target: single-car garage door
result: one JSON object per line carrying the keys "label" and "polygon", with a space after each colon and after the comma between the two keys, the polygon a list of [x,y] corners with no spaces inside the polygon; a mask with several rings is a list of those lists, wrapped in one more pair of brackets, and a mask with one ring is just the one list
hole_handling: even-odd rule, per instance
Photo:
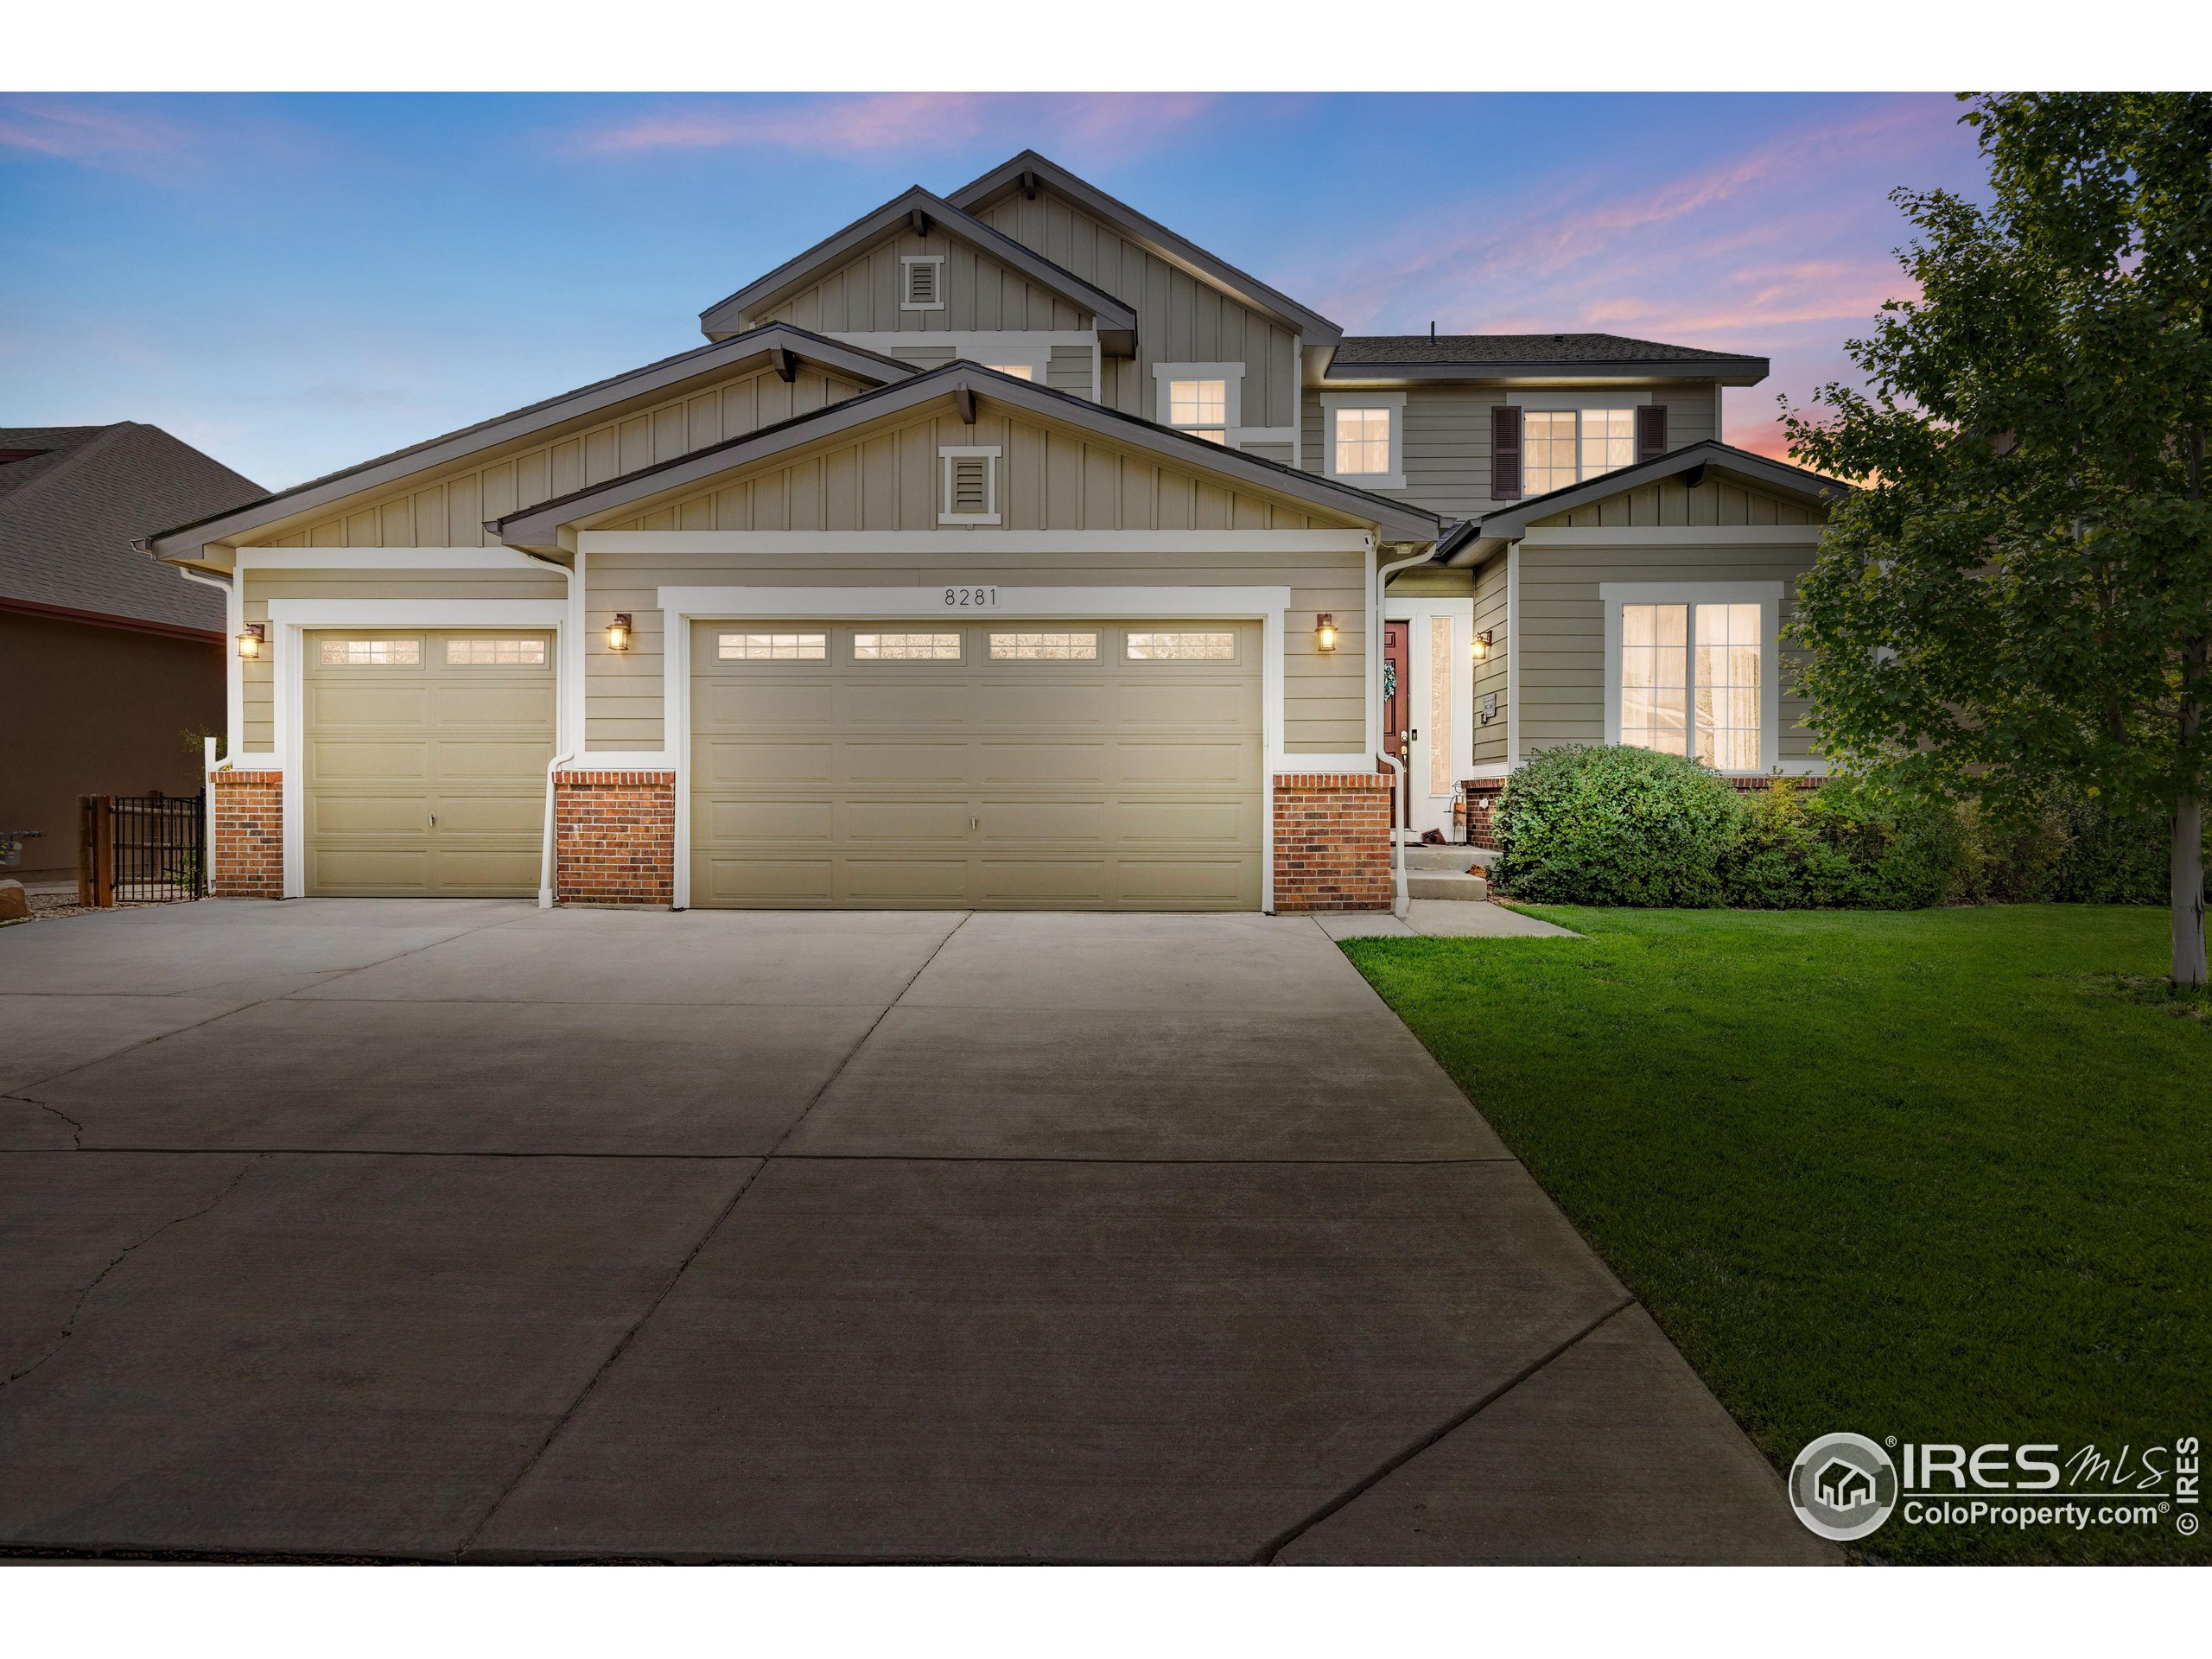
{"label": "single-car garage door", "polygon": [[306,635],[304,761],[306,891],[317,895],[430,896],[522,895],[537,892],[540,871],[545,770],[555,752],[556,711],[553,636],[543,632],[377,630]]}
{"label": "single-car garage door", "polygon": [[1262,801],[1261,634],[1257,624],[1160,622],[695,623],[690,759],[691,902],[695,906],[1257,909],[1261,897]]}

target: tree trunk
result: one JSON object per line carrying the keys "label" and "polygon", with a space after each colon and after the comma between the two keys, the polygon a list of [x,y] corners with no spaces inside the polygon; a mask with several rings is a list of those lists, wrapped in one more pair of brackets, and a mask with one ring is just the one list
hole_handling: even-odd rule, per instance
{"label": "tree trunk", "polygon": [[2177,802],[2173,815],[2170,862],[2172,941],[2172,980],[2177,986],[2205,986],[2207,980],[2206,911],[2202,864],[2203,802],[2196,797],[2186,797]]}

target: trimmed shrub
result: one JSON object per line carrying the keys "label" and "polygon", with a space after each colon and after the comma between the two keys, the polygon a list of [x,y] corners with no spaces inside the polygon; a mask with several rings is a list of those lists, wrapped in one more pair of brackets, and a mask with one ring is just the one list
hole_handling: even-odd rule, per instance
{"label": "trimmed shrub", "polygon": [[1899,798],[1857,780],[1834,778],[1816,791],[1802,791],[1778,778],[1750,799],[1740,832],[1721,859],[1720,875],[1726,904],[1747,908],[1923,908],[1948,899],[1967,855],[1959,817],[1948,804]]}
{"label": "trimmed shrub", "polygon": [[[1967,838],[1966,865],[1956,896],[1972,902],[2053,902],[2162,906],[2169,903],[2169,831],[2162,819],[2115,816],[2095,798],[2053,791],[2042,804],[2021,817],[2002,819],[1971,805],[1962,810]],[[2208,894],[2212,896],[2212,835],[2208,835]]]}
{"label": "trimmed shrub", "polygon": [[1734,790],[1708,769],[1688,760],[1630,746],[1571,747],[1542,751],[1514,772],[1502,794],[1491,824],[1499,855],[1495,874],[1502,889],[1527,902],[1662,907],[1705,907],[1723,902],[1719,861],[1734,841],[1744,810]]}

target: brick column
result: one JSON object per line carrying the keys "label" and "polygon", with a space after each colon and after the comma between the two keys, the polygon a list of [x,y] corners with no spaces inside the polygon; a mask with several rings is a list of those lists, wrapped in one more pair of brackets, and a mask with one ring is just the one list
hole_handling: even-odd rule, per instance
{"label": "brick column", "polygon": [[1276,774],[1274,779],[1274,900],[1278,912],[1329,910],[1389,910],[1393,898],[1390,851],[1392,777],[1382,772]]}
{"label": "brick column", "polygon": [[671,771],[584,771],[556,773],[556,897],[563,904],[666,906],[672,904],[675,851],[675,773]]}
{"label": "brick column", "polygon": [[1466,840],[1468,845],[1481,849],[1495,849],[1496,844],[1491,828],[1494,814],[1504,785],[1503,779],[1491,779],[1468,781],[1464,785],[1466,810]]}
{"label": "brick column", "polygon": [[277,899],[283,896],[283,799],[281,772],[218,771],[209,775],[213,823],[213,845],[211,849],[210,892],[213,897]]}

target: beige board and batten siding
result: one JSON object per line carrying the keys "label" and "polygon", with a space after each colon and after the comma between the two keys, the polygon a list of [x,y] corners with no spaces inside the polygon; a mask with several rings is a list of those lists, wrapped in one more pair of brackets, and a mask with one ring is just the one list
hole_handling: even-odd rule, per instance
{"label": "beige board and batten siding", "polygon": [[[1785,630],[1793,617],[1796,582],[1811,568],[1817,549],[1805,540],[1700,542],[1698,529],[1812,525],[1824,521],[1824,510],[1711,477],[1694,491],[1674,477],[1540,521],[1520,547],[1515,627],[1518,649],[1519,735],[1523,755],[1562,743],[1601,743],[1605,737],[1604,582],[1676,582],[1778,581],[1783,585],[1779,622]],[[1783,653],[1777,757],[1785,765],[1815,757],[1814,737],[1801,724],[1808,705],[1794,695],[1798,654]],[[1649,545],[1545,545],[1540,533],[1545,528],[1655,531]]]}
{"label": "beige board and batten siding", "polygon": [[[1493,410],[1519,404],[1534,391],[1510,387],[1417,383],[1400,388],[1406,399],[1402,455],[1406,488],[1384,493],[1454,518],[1471,518],[1501,505],[1491,496]],[[1667,406],[1669,449],[1719,437],[1719,390],[1707,383],[1669,383],[1649,387],[1649,402]],[[1302,463],[1307,471],[1326,472],[1322,391],[1357,396],[1357,387],[1309,389],[1304,399]],[[1572,388],[1546,386],[1541,391],[1550,408]],[[1593,395],[1611,395],[1619,388],[1592,387]]]}
{"label": "beige board and batten siding", "polygon": [[497,546],[486,521],[838,403],[868,388],[802,363],[790,383],[764,367],[620,415],[531,440],[488,458],[480,454],[305,523],[280,522],[238,539],[237,545],[327,548]]}
{"label": "beige board and batten siding", "polygon": [[[553,569],[412,569],[397,562],[391,568],[374,570],[323,570],[249,569],[240,579],[243,620],[266,623],[270,601],[400,601],[435,604],[445,601],[559,601],[566,596],[565,579]],[[274,688],[286,641],[273,639],[260,657],[240,665],[244,721],[239,745],[245,753],[266,753],[274,750]],[[388,630],[364,628],[361,637],[381,636]]]}
{"label": "beige board and batten siding", "polygon": [[[664,741],[661,678],[664,632],[657,590],[664,586],[855,587],[975,582],[1008,586],[1287,586],[1285,748],[1294,753],[1347,753],[1364,747],[1365,554],[1357,549],[1188,553],[1169,550],[1042,552],[1022,545],[1023,531],[1296,531],[1360,529],[1304,505],[1176,468],[1151,454],[1120,448],[1085,434],[988,412],[971,428],[946,415],[885,427],[721,483],[604,530],[824,531],[819,551],[761,553],[591,552],[587,557],[587,748],[657,750]],[[937,524],[942,445],[1000,447],[1001,525],[939,528]],[[925,552],[854,551],[836,531],[932,531],[936,543]],[[607,652],[603,632],[616,611],[631,613],[637,632],[630,652]],[[1311,618],[1323,611],[1335,615],[1340,639],[1331,654],[1316,650]]]}
{"label": "beige board and batten siding", "polygon": [[1154,365],[1162,363],[1242,363],[1241,420],[1244,427],[1291,427],[1299,417],[1295,334],[1133,242],[1105,222],[1046,189],[1030,200],[1016,193],[981,211],[982,221],[1133,308],[1138,315],[1138,354],[1134,358],[1107,358],[1102,365],[1103,404],[1126,413],[1157,419]]}
{"label": "beige board and batten siding", "polygon": [[[921,238],[908,232],[878,244],[767,308],[746,317],[747,327],[779,321],[823,334],[945,332],[1074,332],[1092,327],[1092,315],[966,243],[946,234]],[[942,306],[910,309],[903,305],[903,263],[909,257],[943,257]]]}
{"label": "beige board and batten siding", "polygon": [[[693,624],[690,795],[692,906],[1255,910],[1261,905],[1263,780],[1261,628],[1254,624],[1168,616],[1156,621],[1114,619],[963,623],[934,617],[878,624],[841,618]],[[1133,637],[1179,626],[1229,645],[1229,660],[1156,661],[1130,649]],[[888,632],[923,635],[944,660],[881,660],[860,649]],[[792,641],[782,659],[724,658],[719,641],[760,631]],[[1001,637],[1032,657],[994,657],[990,643]],[[1034,655],[1050,641],[1064,654],[1056,661]]]}

